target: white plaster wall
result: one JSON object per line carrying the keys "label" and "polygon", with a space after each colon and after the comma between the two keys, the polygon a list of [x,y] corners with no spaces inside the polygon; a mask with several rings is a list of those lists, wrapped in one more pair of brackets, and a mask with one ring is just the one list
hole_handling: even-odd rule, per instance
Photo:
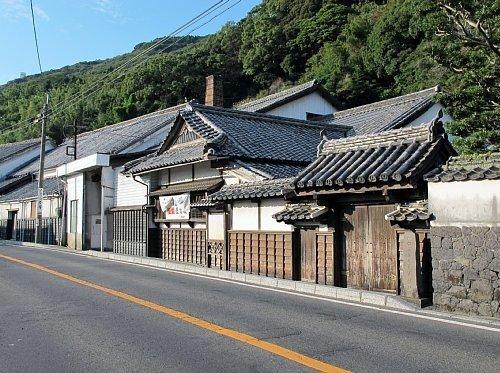
{"label": "white plaster wall", "polygon": [[258,204],[253,202],[245,201],[237,201],[233,203],[232,226],[232,230],[259,230],[259,211]]}
{"label": "white plaster wall", "polygon": [[58,204],[58,198],[51,198],[49,199],[44,199],[42,202],[42,216],[43,218],[50,217],[57,217],[57,209],[59,205]]}
{"label": "white plaster wall", "polygon": [[312,94],[307,95],[266,112],[267,114],[291,118],[298,119],[306,119],[307,112],[317,114],[328,115],[338,110],[326,100],[317,92],[310,93]]}
{"label": "white plaster wall", "polygon": [[8,209],[10,209],[10,204],[8,203],[1,203],[0,206],[0,220],[4,220],[8,219]]}
{"label": "white plaster wall", "polygon": [[[127,176],[122,174],[123,167],[119,167],[114,170],[115,181],[114,183],[115,187],[114,190],[115,206],[128,206],[143,205],[147,203],[147,187],[144,185],[134,180],[133,176]],[[138,180],[145,181],[139,176],[135,176]]]}
{"label": "white plaster wall", "polygon": [[435,220],[430,223],[434,226],[465,226],[469,225],[474,226],[500,226],[500,180],[482,180],[480,181],[446,182],[444,183],[428,183],[428,189],[429,211],[435,216]]}
{"label": "white plaster wall", "polygon": [[169,182],[169,171],[168,169],[165,169],[161,170],[156,173],[159,185],[167,185]]}
{"label": "white plaster wall", "polygon": [[194,164],[194,173],[195,179],[208,178],[212,177],[216,177],[220,175],[220,173],[218,169],[212,168],[210,167],[210,163],[208,160],[207,162],[203,162],[197,163]]}
{"label": "white plaster wall", "polygon": [[215,240],[224,240],[225,233],[224,224],[224,213],[210,213],[208,216],[208,239]]}
{"label": "white plaster wall", "polygon": [[260,221],[261,223],[260,230],[267,231],[293,231],[293,226],[286,224],[282,222],[278,222],[271,216],[274,214],[282,210],[285,206],[285,201],[282,199],[263,199],[260,203]]}
{"label": "white plaster wall", "polygon": [[77,219],[77,233],[82,234],[83,222],[83,187],[84,179],[83,174],[76,174],[67,178],[67,208],[66,217],[67,231],[70,232],[70,202],[73,200],[78,200]]}
{"label": "white plaster wall", "polygon": [[190,181],[192,180],[192,165],[185,165],[187,166],[182,166],[174,167],[170,169],[170,182],[171,184],[176,183]]}

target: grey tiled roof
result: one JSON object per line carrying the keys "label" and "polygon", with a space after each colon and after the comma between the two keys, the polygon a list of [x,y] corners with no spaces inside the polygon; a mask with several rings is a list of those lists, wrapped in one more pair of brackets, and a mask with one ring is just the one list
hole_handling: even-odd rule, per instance
{"label": "grey tiled roof", "polygon": [[427,201],[418,201],[414,202],[402,204],[398,204],[395,211],[393,211],[385,215],[385,219],[389,221],[394,221],[398,222],[405,221],[412,221],[419,220],[424,221],[430,219],[432,215],[429,213]]}
{"label": "grey tiled roof", "polygon": [[437,182],[466,181],[471,180],[496,179],[500,179],[500,153],[493,153],[484,155],[468,156],[454,157],[449,160],[446,165],[429,173],[425,177],[426,181]]}
{"label": "grey tiled roof", "polygon": [[318,118],[318,121],[335,124],[346,125],[351,126],[356,135],[360,135],[380,132],[404,126],[428,109],[434,103],[433,99],[439,90],[439,87],[434,87],[425,90],[361,106],[341,111],[336,112],[330,115]]}
{"label": "grey tiled roof", "polygon": [[237,161],[238,164],[247,169],[253,172],[255,172],[266,178],[272,179],[277,178],[282,178],[293,177],[297,175],[301,171],[305,168],[304,164],[297,165],[297,164],[276,163],[266,162],[260,162],[250,161],[244,160],[246,161]]}
{"label": "grey tiled roof", "polygon": [[235,104],[233,108],[240,110],[254,112],[260,112],[264,113],[293,100],[318,90],[324,97],[334,105],[334,100],[321,86],[321,85],[314,80],[298,85],[261,98]]}
{"label": "grey tiled roof", "polygon": [[[38,194],[38,183],[35,179],[14,189],[1,196],[0,197],[0,202],[20,201],[30,199],[35,199]],[[57,193],[62,192],[62,183],[58,183],[58,178],[53,178],[49,179],[44,179],[44,196],[48,196],[53,195]]]}
{"label": "grey tiled roof", "polygon": [[31,139],[27,140],[13,143],[0,144],[0,162],[4,161],[16,155],[24,152],[31,149],[38,147],[40,143],[40,139]]}
{"label": "grey tiled roof", "polygon": [[18,184],[25,182],[31,179],[31,175],[24,175],[26,176],[22,176],[10,177],[1,181],[0,182],[0,195],[11,189]]}
{"label": "grey tiled roof", "polygon": [[[178,112],[183,106],[183,105],[145,115],[129,120],[78,135],[77,144],[77,157],[82,158],[96,153],[113,154],[120,154],[127,148],[131,146],[163,128],[168,132],[174,121]],[[74,157],[66,155],[66,146],[73,146],[73,141],[69,139],[63,143],[47,155],[45,161],[45,169],[53,168],[72,161]],[[17,172],[18,175],[37,171],[38,167],[38,163],[34,162]],[[158,138],[158,145],[164,138]]]}
{"label": "grey tiled roof", "polygon": [[146,157],[139,163],[132,161],[136,164],[131,166],[130,162],[124,165],[127,170],[127,173],[131,173],[135,174],[149,170],[154,169],[171,166],[183,163],[198,161],[204,159],[204,157],[206,142],[197,140],[189,143],[177,145],[158,155],[152,154]]}
{"label": "grey tiled roof", "polygon": [[357,136],[344,139],[326,141],[321,145],[318,158],[297,176],[295,184],[298,189],[350,189],[365,186],[394,185],[408,182],[440,164],[444,163],[449,156],[456,154],[446,138],[441,120],[435,120],[428,124],[416,127],[395,130],[373,135]]}
{"label": "grey tiled roof", "polygon": [[[256,162],[271,161],[275,163],[292,164],[305,164],[314,159],[322,131],[332,138],[344,137],[348,131],[347,127],[323,124],[317,122],[291,119],[256,113],[252,113],[202,105],[193,103],[187,106],[186,110],[181,111],[175,126],[180,127],[184,120],[191,129],[199,138],[205,142],[204,157],[225,157],[248,160]],[[175,145],[164,153],[165,149],[169,147],[168,142],[165,142],[158,154],[131,168],[130,172],[135,173],[175,164],[194,160],[189,153],[189,158],[182,159],[183,155],[176,154],[182,145]],[[168,157],[175,157],[177,163],[168,163]],[[201,159],[201,155],[197,151],[196,155]]]}
{"label": "grey tiled roof", "polygon": [[306,162],[314,158],[321,131],[326,128],[326,134],[333,138],[340,138],[345,136],[349,128],[330,125],[325,126],[316,122],[283,118],[266,114],[250,113],[239,111],[194,104],[191,110],[182,110],[181,115],[192,128],[209,143],[209,147],[214,149],[215,155],[246,157],[252,159],[261,159],[302,162]]}
{"label": "grey tiled roof", "polygon": [[218,191],[208,196],[208,201],[214,202],[231,200],[259,198],[267,198],[279,196],[283,196],[292,186],[293,178],[285,178],[283,179],[275,179],[252,182],[248,182],[239,184],[225,186]]}
{"label": "grey tiled roof", "polygon": [[313,202],[308,203],[287,204],[285,208],[277,213],[273,214],[273,218],[279,222],[298,221],[312,220],[324,214],[328,211],[328,207],[320,206]]}

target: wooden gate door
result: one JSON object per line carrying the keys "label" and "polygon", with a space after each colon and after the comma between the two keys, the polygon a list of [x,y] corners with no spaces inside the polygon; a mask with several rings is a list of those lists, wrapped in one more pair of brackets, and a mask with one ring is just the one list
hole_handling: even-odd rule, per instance
{"label": "wooden gate door", "polygon": [[316,283],[326,285],[334,285],[334,258],[333,231],[320,231],[317,229],[300,229],[300,251],[301,281]]}
{"label": "wooden gate door", "polygon": [[301,258],[301,280],[307,282],[311,282],[316,283],[317,279],[317,260],[316,237],[317,229],[300,229],[300,238],[301,248],[300,252]]}
{"label": "wooden gate door", "polygon": [[397,291],[397,255],[396,234],[389,222],[385,220],[385,214],[394,210],[394,205],[374,205],[372,206],[355,206],[354,210],[345,209],[344,215],[345,221],[343,226],[345,241],[345,250],[347,269],[347,286],[370,290]]}

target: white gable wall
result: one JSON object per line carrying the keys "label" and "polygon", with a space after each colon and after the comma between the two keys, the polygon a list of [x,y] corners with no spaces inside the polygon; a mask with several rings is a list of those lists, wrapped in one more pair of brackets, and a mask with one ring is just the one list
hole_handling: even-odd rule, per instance
{"label": "white gable wall", "polygon": [[336,112],[337,110],[332,104],[325,99],[317,92],[312,92],[312,93],[294,100],[283,105],[266,112],[267,114],[290,118],[306,120],[307,112],[315,114],[327,115]]}
{"label": "white gable wall", "polygon": [[[135,181],[132,176],[126,176],[121,173],[123,171],[123,167],[119,167],[114,169],[115,176],[114,183],[115,187],[114,194],[115,206],[119,207],[130,206],[143,205],[147,203],[147,192],[148,194],[147,186]],[[138,175],[136,178],[147,184],[147,178],[143,178]]]}
{"label": "white gable wall", "polygon": [[[443,110],[444,113],[444,105],[443,107],[440,103],[436,103],[433,105],[426,111],[407,125],[408,126],[413,126],[428,123],[435,119],[437,117],[439,110]],[[447,123],[451,121],[452,117],[446,114],[445,113],[441,119],[442,123]]]}

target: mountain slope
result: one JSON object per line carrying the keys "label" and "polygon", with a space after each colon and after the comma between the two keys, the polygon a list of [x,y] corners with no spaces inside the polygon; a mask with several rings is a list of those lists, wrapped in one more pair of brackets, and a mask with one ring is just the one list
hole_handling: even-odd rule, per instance
{"label": "mountain slope", "polygon": [[[66,135],[65,126],[78,117],[85,128],[94,129],[195,98],[203,99],[205,76],[215,74],[223,77],[226,107],[249,96],[273,92],[291,84],[316,78],[347,108],[439,85],[446,91],[442,99],[456,121],[449,126],[449,132],[460,137],[456,144],[464,151],[483,151],[500,143],[498,65],[499,27],[498,2],[469,1],[465,6],[460,0],[358,0],[265,0],[237,24],[228,24],[215,34],[201,39],[193,38],[182,41],[186,44],[172,52],[151,55],[148,61],[136,67],[126,67],[124,77],[99,85],[99,91],[64,111],[54,110],[49,122],[49,135],[59,142]],[[90,88],[102,77],[130,55],[126,54],[107,61],[84,62],[40,75],[17,80],[0,87],[0,142],[11,141],[37,136],[38,129],[35,125],[6,132],[1,131],[38,114],[44,98],[44,90],[49,90],[53,107]],[[490,40],[482,40],[482,34],[471,26],[466,35],[473,35],[475,43],[468,42],[458,24],[473,25],[480,17],[482,26],[487,28]],[[143,44],[131,53],[137,53],[151,44]],[[449,14],[447,8],[462,10]],[[455,19],[459,13],[466,19]]]}

